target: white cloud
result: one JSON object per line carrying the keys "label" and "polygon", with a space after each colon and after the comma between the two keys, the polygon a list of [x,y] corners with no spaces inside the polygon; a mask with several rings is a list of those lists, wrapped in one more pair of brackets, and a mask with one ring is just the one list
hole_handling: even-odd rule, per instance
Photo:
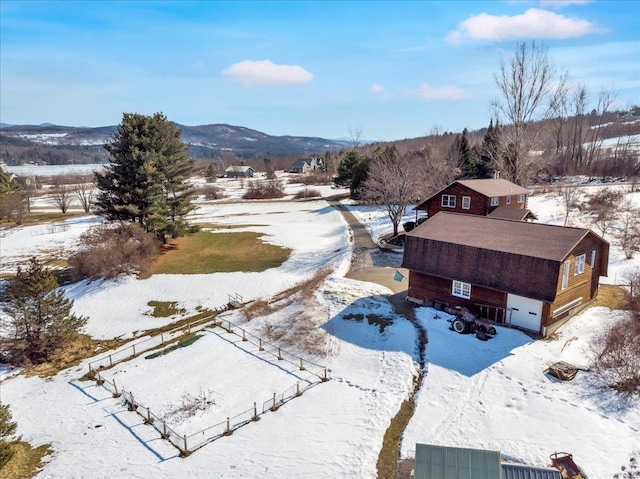
{"label": "white cloud", "polygon": [[461,99],[469,98],[471,95],[463,89],[453,85],[447,85],[439,87],[435,87],[431,86],[427,83],[423,83],[417,90],[417,94],[424,100],[442,99],[462,100]]}
{"label": "white cloud", "polygon": [[451,43],[459,43],[465,39],[510,40],[526,38],[547,39],[555,38],[556,39],[575,38],[599,31],[598,27],[589,21],[569,18],[546,10],[530,8],[524,14],[512,16],[496,16],[485,13],[472,16],[458,25],[458,29],[451,32],[447,35],[446,40]]}
{"label": "white cloud", "polygon": [[313,75],[300,66],[294,65],[278,65],[267,59],[267,60],[256,61],[246,60],[232,65],[228,68],[222,71],[223,75],[239,82],[246,86],[271,85],[281,85],[307,82],[313,80]]}
{"label": "white cloud", "polygon": [[373,93],[378,93],[382,94],[386,93],[386,91],[384,87],[378,84],[373,84],[371,88],[371,91],[375,92]]}

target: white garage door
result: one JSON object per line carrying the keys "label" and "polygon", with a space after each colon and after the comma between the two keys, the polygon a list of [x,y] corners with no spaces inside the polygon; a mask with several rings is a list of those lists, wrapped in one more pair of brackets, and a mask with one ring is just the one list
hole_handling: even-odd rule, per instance
{"label": "white garage door", "polygon": [[524,297],[511,294],[508,294],[507,304],[507,308],[511,310],[511,324],[519,327],[538,332],[540,331],[541,319],[543,302]]}

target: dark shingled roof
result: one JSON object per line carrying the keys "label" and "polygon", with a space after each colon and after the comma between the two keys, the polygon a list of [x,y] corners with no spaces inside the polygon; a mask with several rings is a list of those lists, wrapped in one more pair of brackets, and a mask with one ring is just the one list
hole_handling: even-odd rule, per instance
{"label": "dark shingled roof", "polygon": [[558,278],[561,263],[578,243],[587,235],[593,234],[590,230],[492,218],[481,216],[440,212],[406,235],[402,266],[410,270],[457,280],[552,303],[556,296],[557,283],[549,279]]}
{"label": "dark shingled roof", "polygon": [[532,210],[511,207],[507,206],[499,206],[486,216],[494,218],[504,219],[516,221],[523,221],[526,219],[538,219],[531,211]]}
{"label": "dark shingled roof", "polygon": [[562,261],[582,238],[590,233],[590,229],[558,226],[536,223],[512,221],[481,216],[440,212],[413,230],[409,235],[425,239],[445,242],[520,255]]}

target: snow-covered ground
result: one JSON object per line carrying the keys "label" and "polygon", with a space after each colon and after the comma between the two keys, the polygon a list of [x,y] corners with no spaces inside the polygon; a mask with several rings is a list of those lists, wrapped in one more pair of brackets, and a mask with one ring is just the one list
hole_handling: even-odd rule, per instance
{"label": "snow-covered ground", "polygon": [[[51,442],[53,453],[38,478],[216,478],[376,478],[376,460],[389,422],[412,389],[418,370],[415,328],[395,312],[384,296],[391,292],[382,286],[344,278],[352,255],[347,224],[325,200],[229,202],[241,194],[239,180],[215,182],[229,192],[227,200],[200,203],[193,220],[215,226],[217,231],[257,231],[266,242],[291,248],[291,256],[282,266],[260,273],[219,273],[208,275],[157,275],[142,281],[131,277],[67,286],[67,293],[75,302],[74,311],[89,317],[87,332],[98,338],[125,337],[172,320],[150,317],[148,301],[177,301],[187,314],[226,303],[229,294],[240,294],[244,300],[266,299],[311,277],[317,271],[328,267],[333,273],[316,291],[314,307],[299,303],[249,321],[239,312],[224,314],[254,334],[263,335],[267,323],[288,325],[308,315],[325,353],[314,359],[327,367],[331,379],[304,392],[302,396],[186,457],[178,458],[178,451],[103,388],[80,380],[90,359],[49,379],[16,375],[0,383],[0,399],[10,405],[21,436],[35,446]],[[558,359],[586,367],[590,338],[621,313],[593,307],[566,323],[554,341],[534,341],[519,331],[501,328],[494,339],[484,342],[448,331],[447,315],[428,308],[417,308],[418,319],[428,329],[425,376],[414,415],[403,437],[401,455],[410,458],[417,442],[498,450],[511,462],[547,466],[549,453],[568,450],[591,479],[611,477],[634,454],[640,454],[640,405],[595,388],[588,372],[580,372],[573,382],[554,382],[542,371]],[[295,371],[284,371],[277,361],[244,352],[224,339],[217,328],[189,346],[154,359],[136,358],[104,372],[106,377],[115,377],[172,426],[186,434],[208,426],[295,383]],[[1,272],[8,272],[31,255],[46,256],[62,249],[72,251],[80,234],[98,220],[88,215],[54,227],[25,227],[0,236]],[[554,193],[531,196],[529,206],[543,222],[561,224],[564,219],[561,203]],[[390,223],[383,210],[346,204],[377,238],[390,231]],[[202,392],[214,399],[211,409],[186,418],[175,410],[187,393],[195,397]],[[626,260],[612,239],[609,282],[640,266],[640,259]],[[588,226],[587,218],[575,211],[570,220],[576,226]],[[310,187],[329,195],[341,192],[327,187]],[[304,186],[287,184],[288,194]],[[410,208],[404,221],[415,219]],[[632,194],[633,200],[639,205],[639,193]]]}

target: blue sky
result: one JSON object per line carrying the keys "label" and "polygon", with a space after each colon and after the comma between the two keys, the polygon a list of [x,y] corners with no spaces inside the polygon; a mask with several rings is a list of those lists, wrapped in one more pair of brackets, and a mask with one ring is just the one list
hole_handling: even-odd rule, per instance
{"label": "blue sky", "polygon": [[614,1],[408,1],[238,2],[68,1],[0,0],[0,122],[14,124],[37,124],[45,122],[73,126],[102,126],[120,123],[123,112],[164,113],[171,120],[187,125],[222,123],[248,127],[272,135],[297,135],[341,138],[358,131],[363,139],[388,140],[419,137],[435,129],[455,132],[487,126],[491,117],[491,102],[499,97],[493,80],[502,58],[508,59],[520,41],[534,40],[545,45],[559,72],[567,71],[575,83],[588,86],[594,105],[600,90],[613,90],[617,96],[617,109],[640,104],[640,0]]}

